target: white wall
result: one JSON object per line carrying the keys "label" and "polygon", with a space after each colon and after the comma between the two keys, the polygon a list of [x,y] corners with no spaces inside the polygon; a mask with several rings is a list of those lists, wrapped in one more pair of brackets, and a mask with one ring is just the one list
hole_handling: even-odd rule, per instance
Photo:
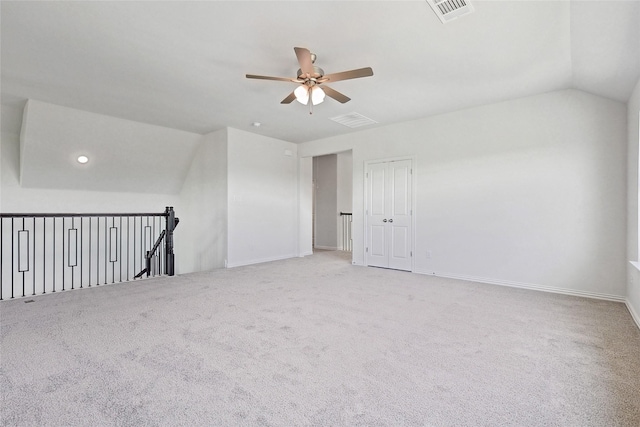
{"label": "white wall", "polygon": [[298,256],[302,257],[313,254],[312,245],[312,225],[313,217],[312,213],[313,197],[313,158],[299,159],[298,166]]}
{"label": "white wall", "polygon": [[297,146],[292,143],[229,128],[228,133],[228,266],[230,267],[298,256],[298,183]]}
{"label": "white wall", "polygon": [[182,210],[177,213],[181,220],[175,234],[176,250],[176,272],[180,274],[198,271],[203,271],[224,267],[227,256],[227,227],[228,223],[227,210],[227,129],[208,134],[203,137],[193,159],[180,194]]}
{"label": "white wall", "polygon": [[[337,212],[352,212],[353,187],[353,157],[351,151],[337,153]],[[343,232],[343,222],[341,217],[338,217],[338,225],[337,229],[338,239],[338,245],[340,249],[344,249],[342,240]]]}
{"label": "white wall", "polygon": [[[638,169],[640,129],[639,117],[640,113],[640,80],[639,80],[627,105],[628,116],[628,153],[627,157],[628,163],[627,168],[628,172],[627,217],[627,259],[636,262],[640,260],[639,256],[638,225],[639,218],[638,205]],[[635,266],[628,264],[627,304],[639,327],[640,327],[640,270],[640,263]]]}
{"label": "white wall", "polygon": [[299,150],[300,157],[315,156],[353,149],[354,182],[353,193],[354,228],[354,263],[364,264],[363,173],[364,161],[396,157],[415,156],[416,216],[415,271],[508,285],[536,288],[622,300],[625,294],[626,186],[626,109],[624,104],[574,90],[565,90],[377,128],[301,144]]}
{"label": "white wall", "polygon": [[315,188],[315,235],[314,244],[315,248],[333,250],[338,250],[337,220],[338,216],[337,203],[337,156],[334,154],[314,157],[314,165],[313,169]]}

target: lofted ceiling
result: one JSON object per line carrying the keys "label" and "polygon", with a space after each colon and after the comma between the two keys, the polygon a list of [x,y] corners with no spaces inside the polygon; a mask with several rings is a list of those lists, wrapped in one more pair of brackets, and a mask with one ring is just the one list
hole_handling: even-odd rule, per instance
{"label": "lofted ceiling", "polygon": [[[355,111],[383,125],[560,89],[574,88],[626,103],[640,75],[640,1],[472,1],[476,12],[443,25],[424,0],[407,1],[283,1],[123,2],[61,1],[51,2],[1,1],[1,79],[2,131],[19,133],[22,109],[29,98],[68,107],[203,134],[229,126],[297,143],[355,131],[328,119]],[[331,86],[353,99],[344,105],[328,98],[309,115],[309,108],[296,102],[285,106],[279,102],[296,87],[293,83],[245,79],[245,73],[295,78],[298,67],[293,46],[307,47],[318,56],[316,64],[329,73],[372,66],[373,77],[337,82]]]}

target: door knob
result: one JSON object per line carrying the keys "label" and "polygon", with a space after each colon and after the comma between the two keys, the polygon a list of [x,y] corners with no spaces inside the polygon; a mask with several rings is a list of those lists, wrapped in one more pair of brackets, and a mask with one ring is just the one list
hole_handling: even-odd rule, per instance
{"label": "door knob", "polygon": [[381,220],[385,223],[387,222],[387,219],[385,219]]}
{"label": "door knob", "polygon": [[392,223],[393,221],[393,219],[389,219],[389,223]]}

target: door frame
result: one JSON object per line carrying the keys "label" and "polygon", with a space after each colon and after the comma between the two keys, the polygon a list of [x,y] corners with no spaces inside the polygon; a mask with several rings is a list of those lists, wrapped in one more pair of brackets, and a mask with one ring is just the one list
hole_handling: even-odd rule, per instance
{"label": "door frame", "polygon": [[363,245],[362,249],[363,253],[364,266],[369,267],[368,262],[368,256],[367,247],[369,246],[367,228],[368,230],[368,214],[367,212],[369,200],[368,189],[368,176],[370,165],[388,162],[401,161],[407,160],[411,161],[411,229],[410,243],[411,259],[411,272],[414,272],[415,266],[415,256],[413,255],[415,251],[416,221],[416,179],[417,175],[416,170],[416,156],[402,156],[400,157],[394,157],[371,160],[364,161],[363,184],[363,198],[364,202],[363,209]]}

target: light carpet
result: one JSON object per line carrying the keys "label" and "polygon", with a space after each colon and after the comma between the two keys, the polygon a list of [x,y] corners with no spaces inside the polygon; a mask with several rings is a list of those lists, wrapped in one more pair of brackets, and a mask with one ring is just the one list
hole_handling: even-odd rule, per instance
{"label": "light carpet", "polygon": [[323,251],[312,256],[224,270],[140,281],[35,297],[30,304],[18,299],[1,303],[1,350],[2,426],[9,426],[436,426],[640,426],[640,334],[624,304],[349,265],[349,254]]}

